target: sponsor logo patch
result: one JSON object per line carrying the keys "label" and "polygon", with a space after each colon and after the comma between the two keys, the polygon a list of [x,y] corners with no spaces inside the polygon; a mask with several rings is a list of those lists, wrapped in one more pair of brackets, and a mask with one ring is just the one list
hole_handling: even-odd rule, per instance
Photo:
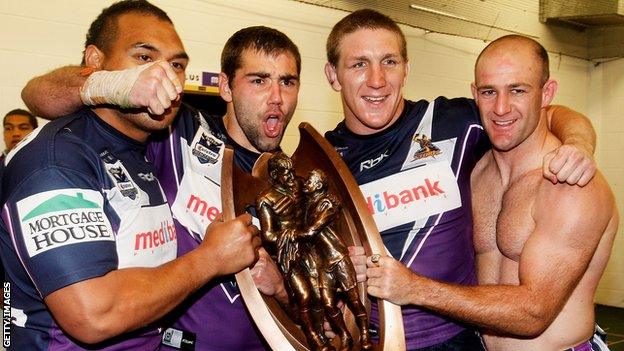
{"label": "sponsor logo patch", "polygon": [[97,191],[85,189],[64,189],[50,191],[33,195],[18,202],[17,207],[20,219],[21,229],[29,256],[33,257],[49,250],[72,244],[96,241],[114,241],[114,235],[110,223],[104,213],[102,195]]}
{"label": "sponsor logo patch", "polygon": [[388,229],[460,207],[461,201],[459,189],[453,173],[447,161],[440,161],[427,164],[392,175],[360,186],[368,205],[369,211],[372,215],[380,231]]}
{"label": "sponsor logo patch", "polygon": [[135,235],[135,242],[134,247],[135,255],[138,251],[145,250],[150,250],[152,251],[159,246],[164,245],[177,239],[175,227],[172,221],[168,220],[165,220],[161,222],[159,227],[140,232]]}

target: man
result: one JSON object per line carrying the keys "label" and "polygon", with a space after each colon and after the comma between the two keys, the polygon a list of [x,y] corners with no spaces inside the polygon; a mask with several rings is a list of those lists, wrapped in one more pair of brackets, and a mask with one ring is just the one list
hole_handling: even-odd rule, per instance
{"label": "man", "polygon": [[[168,127],[178,111],[176,106],[157,116],[146,113],[143,109],[122,109],[104,105],[90,109],[86,108],[64,118],[51,122],[30,136],[8,156],[3,174],[0,200],[3,205],[0,239],[1,256],[11,285],[11,348],[18,350],[83,349],[156,349],[162,338],[156,321],[207,282],[219,276],[233,273],[253,263],[260,240],[249,216],[245,215],[224,223],[216,223],[208,229],[201,246],[176,260],[177,235],[168,205],[151,165],[145,159],[145,142],[151,132]],[[85,71],[127,69],[135,74],[145,61],[159,60],[165,61],[176,79],[183,80],[188,58],[169,18],[162,10],[144,1],[122,1],[104,10],[92,24],[88,32],[84,55]],[[99,91],[94,89],[92,97],[99,99]]]}
{"label": "man", "polygon": [[38,123],[36,117],[26,110],[20,109],[15,109],[8,112],[5,116],[3,121],[4,129],[4,140],[6,148],[2,155],[3,160],[7,153],[17,145],[22,139],[36,128],[38,127]]}
{"label": "man", "polygon": [[[153,161],[157,176],[172,207],[178,235],[178,256],[182,255],[200,245],[206,227],[220,217],[221,205],[220,188],[221,164],[225,143],[235,149],[235,163],[249,173],[260,152],[278,149],[285,129],[293,114],[297,102],[301,64],[299,52],[294,43],[283,33],[267,27],[249,27],[236,32],[226,43],[221,56],[220,94],[227,103],[226,116],[209,116],[182,104],[177,118],[168,132],[154,136],[148,146],[148,157]],[[168,317],[174,320],[173,327],[164,332],[162,349],[178,349],[190,343],[197,350],[263,350],[267,347],[252,322],[242,301],[234,277],[230,275],[203,287]],[[119,104],[120,100],[134,107],[145,107],[157,114],[167,110],[176,100],[181,89],[179,81],[171,72],[171,66],[156,62],[132,77],[128,71],[98,71],[102,76],[129,77],[119,89],[111,89],[106,94],[108,103]],[[30,81],[22,93],[25,102],[43,116],[50,117],[70,112],[82,106],[81,92],[84,88],[86,79],[80,75],[81,67],[71,66],[59,69]],[[281,276],[265,251],[260,250],[260,258],[251,271],[261,291],[282,300],[287,299]]]}
{"label": "man", "polygon": [[292,159],[281,152],[276,152],[268,161],[267,169],[269,173],[270,187],[261,191],[256,200],[256,209],[260,222],[261,234],[264,245],[275,259],[285,279],[290,296],[294,297],[298,316],[301,321],[303,331],[312,350],[317,351],[327,351],[334,350],[323,334],[323,312],[321,307],[317,266],[318,262],[313,260],[311,253],[311,246],[306,243],[300,243],[299,237],[304,219],[304,201],[302,189],[302,180],[294,174]]}
{"label": "man", "polygon": [[361,338],[361,349],[368,350],[373,347],[368,330],[368,318],[364,304],[360,301],[354,267],[349,256],[349,250],[333,228],[333,224],[340,212],[340,202],[334,195],[328,192],[328,183],[325,173],[320,170],[311,170],[303,186],[303,191],[306,197],[304,231],[298,236],[309,242],[313,258],[317,265],[320,294],[327,318],[333,330],[339,335],[341,342],[341,350],[350,350],[352,346],[352,339],[345,325],[342,312],[338,306],[338,291],[343,292],[346,297],[346,303],[355,317]]}
{"label": "man", "polygon": [[[325,135],[341,154],[360,185],[389,254],[411,270],[433,279],[460,285],[474,285],[476,281],[471,217],[470,172],[489,145],[479,122],[477,109],[472,100],[438,98],[430,104],[426,101],[411,102],[403,98],[402,91],[409,69],[405,39],[400,29],[390,18],[371,10],[358,10],[336,23],[328,37],[326,75],[331,86],[341,93],[345,120]],[[402,307],[408,349],[450,350],[459,349],[482,349],[481,342],[477,335],[464,325],[441,315],[412,305]],[[584,184],[591,178],[594,166],[573,147],[564,145],[545,157],[545,172],[550,180]],[[582,119],[566,123],[555,112],[566,113],[567,109],[559,107],[548,110],[553,116],[552,129],[566,131],[561,140],[589,140],[587,156],[593,151],[593,135],[585,137],[582,130],[592,130]],[[378,323],[374,304],[371,322]],[[575,126],[582,126],[581,131],[573,130]],[[551,169],[557,178],[551,178]]]}
{"label": "man", "polygon": [[[416,275],[389,257],[381,257],[376,265],[369,261],[369,293],[402,304],[414,304],[484,328],[483,337],[488,350],[595,350],[607,349],[603,342],[592,336],[594,329],[594,293],[608,260],[618,224],[618,214],[611,191],[603,176],[599,173],[584,187],[551,184],[540,175],[540,164],[543,157],[562,144],[547,128],[546,108],[555,95],[558,83],[548,78],[548,55],[540,44],[526,37],[511,35],[496,40],[486,47],[477,60],[472,93],[478,105],[484,127],[494,147],[477,164],[472,176],[474,222],[479,286],[465,287],[438,282]],[[400,280],[402,287],[390,280]]]}
{"label": "man", "polygon": [[[226,116],[194,115],[198,118],[187,118],[181,113],[166,140],[155,140],[151,145],[151,157],[171,203],[174,216],[184,229],[185,236],[179,235],[179,255],[201,244],[202,231],[221,211],[220,181],[223,150],[226,143],[234,148],[234,164],[249,173],[261,152],[277,149],[297,104],[301,63],[298,48],[286,35],[272,28],[258,26],[241,29],[229,38],[222,51],[219,84],[220,95],[227,103]],[[200,292],[185,302],[184,307],[175,311],[173,318],[178,318],[168,332],[196,339],[195,350],[264,350],[267,346],[249,316],[233,276],[227,276],[217,284],[210,284],[202,288]],[[266,252],[261,249],[259,262],[252,268],[252,275],[261,292],[284,302],[288,299],[279,271]],[[217,153],[204,152],[203,138],[221,143]],[[164,341],[166,347],[178,348],[182,345]]]}

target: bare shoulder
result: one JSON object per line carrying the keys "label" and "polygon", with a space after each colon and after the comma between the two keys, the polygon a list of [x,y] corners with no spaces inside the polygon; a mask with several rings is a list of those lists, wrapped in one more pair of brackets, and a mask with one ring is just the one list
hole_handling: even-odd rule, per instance
{"label": "bare shoulder", "polygon": [[548,223],[553,227],[570,229],[570,231],[589,233],[593,232],[602,234],[606,228],[617,216],[613,194],[605,178],[598,171],[590,183],[583,187],[573,186],[563,183],[554,185],[545,179],[540,180],[536,190],[533,216],[537,224]]}

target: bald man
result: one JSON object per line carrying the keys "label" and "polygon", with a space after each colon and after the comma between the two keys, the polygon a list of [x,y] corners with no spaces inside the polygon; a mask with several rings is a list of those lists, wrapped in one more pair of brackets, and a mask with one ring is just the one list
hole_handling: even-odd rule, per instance
{"label": "bald man", "polygon": [[548,57],[543,47],[532,39],[514,35],[500,38],[486,47],[477,60],[472,92],[479,108],[482,122],[493,146],[477,164],[471,176],[474,236],[479,286],[461,286],[438,282],[418,275],[390,257],[382,257],[377,263],[367,262],[368,291],[371,295],[387,299],[398,304],[414,304],[480,327],[487,350],[605,350],[607,345],[594,336],[594,292],[608,260],[618,225],[618,214],[610,188],[600,172],[584,187],[549,182],[542,176],[541,165],[544,156],[562,144],[548,129],[546,111],[557,90],[557,82],[549,78]]}

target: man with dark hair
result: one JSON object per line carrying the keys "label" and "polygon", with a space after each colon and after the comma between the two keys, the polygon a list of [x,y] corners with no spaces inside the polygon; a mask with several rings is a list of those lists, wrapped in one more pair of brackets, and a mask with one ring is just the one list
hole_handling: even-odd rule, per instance
{"label": "man with dark hair", "polygon": [[[178,236],[178,255],[182,256],[200,246],[207,226],[219,218],[221,210],[220,184],[223,149],[227,143],[235,150],[235,163],[249,173],[260,153],[278,148],[285,129],[294,112],[299,89],[300,57],[298,49],[285,34],[270,28],[258,26],[243,29],[234,34],[225,45],[222,61],[224,66],[219,78],[220,95],[227,103],[226,116],[215,116],[203,113],[183,104],[169,131],[153,135],[148,146],[147,156],[153,163],[156,177],[161,183],[172,210]],[[197,350],[263,350],[268,348],[250,319],[233,276],[229,275],[202,287],[168,317],[174,325],[164,332],[162,349],[178,349],[192,345]],[[51,117],[80,108],[83,103],[94,103],[89,99],[81,99],[80,91],[86,91],[90,83],[81,73],[81,68],[73,66],[59,69],[30,81],[22,93],[25,102],[44,116]],[[126,84],[120,84],[121,91],[110,90],[104,93],[108,102],[113,95],[135,107],[146,107],[153,112],[166,110],[177,101],[180,85],[177,77],[169,73],[171,66],[156,62],[137,75],[129,76],[127,71],[97,71],[100,76],[125,76],[128,80]],[[260,249],[260,257],[251,272],[261,292],[284,302],[287,298],[279,271],[266,252]],[[67,97],[63,99],[41,98],[46,92]],[[232,67],[230,61],[239,63],[233,71],[227,74],[225,66]]]}
{"label": "man with dark hair", "polygon": [[6,148],[1,157],[0,161],[3,160],[7,153],[15,147],[22,139],[36,128],[38,127],[38,122],[35,116],[27,110],[21,109],[15,109],[8,112],[3,119],[4,133],[4,141]]}
{"label": "man with dark hair", "polygon": [[[158,116],[146,112],[144,108],[129,109],[115,108],[87,83],[84,90],[106,104],[80,110],[48,124],[7,158],[0,191],[3,210],[0,232],[0,252],[11,288],[11,348],[17,350],[76,350],[80,349],[135,350],[157,349],[161,339],[159,319],[202,286],[218,277],[239,271],[255,262],[260,240],[248,214],[223,223],[217,222],[206,229],[203,241],[197,248],[176,259],[178,231],[160,184],[155,177],[152,164],[146,160],[146,141],[151,133],[169,126],[178,112],[178,106],[174,105]],[[85,49],[85,68],[91,70],[126,70],[121,72],[134,72],[147,61],[159,60],[178,82],[183,81],[188,59],[183,46],[171,22],[129,7],[109,19],[119,29],[107,51],[90,44]],[[146,2],[126,1],[143,7]],[[110,75],[98,81],[112,81]]]}
{"label": "man with dark hair", "polygon": [[[328,60],[325,71],[332,88],[341,94],[345,120],[325,136],[341,154],[360,185],[389,254],[401,267],[433,279],[459,285],[474,285],[477,281],[473,246],[470,177],[473,168],[489,146],[474,101],[462,98],[454,99],[438,98],[431,102],[423,101],[414,102],[403,99],[402,89],[410,69],[406,55],[405,40],[399,27],[390,18],[371,10],[360,10],[348,15],[335,25],[328,39]],[[555,133],[565,132],[561,139],[565,142],[588,141],[588,151],[578,151],[574,147],[563,145],[545,157],[544,170],[550,180],[586,184],[595,170],[590,157],[582,157],[584,152],[589,156],[593,151],[593,131],[584,118],[570,118],[570,111],[562,107],[548,108],[548,116],[553,115],[551,125]],[[477,350],[482,348],[480,339],[470,327],[439,314],[408,303],[402,308],[408,350]],[[381,296],[372,281],[367,291],[374,296]],[[378,324],[376,308],[373,304],[372,323]],[[394,282],[404,282],[397,277]]]}
{"label": "man with dark hair", "polygon": [[482,335],[488,350],[607,350],[606,345],[594,332],[594,293],[608,261],[618,225],[618,214],[613,195],[604,177],[599,173],[584,187],[554,184],[543,178],[540,167],[543,156],[560,146],[561,142],[548,130],[545,108],[554,99],[558,82],[548,79],[542,68],[548,66],[540,52],[546,51],[533,39],[512,34],[495,40],[483,50],[475,66],[475,80],[471,88],[480,112],[483,125],[492,143],[492,148],[476,165],[471,178],[477,267],[479,286],[464,286],[436,281],[416,274],[391,257],[381,257],[375,265],[370,261],[367,273],[370,293],[402,305],[409,304],[422,307],[483,328]]}

